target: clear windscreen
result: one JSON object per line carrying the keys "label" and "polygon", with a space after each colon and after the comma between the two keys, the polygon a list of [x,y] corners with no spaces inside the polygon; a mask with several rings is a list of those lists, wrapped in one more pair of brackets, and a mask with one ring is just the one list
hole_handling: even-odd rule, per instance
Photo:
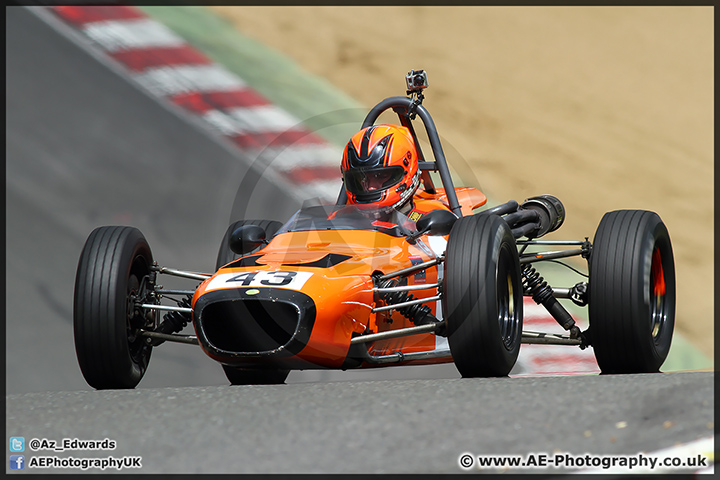
{"label": "clear windscreen", "polygon": [[290,232],[316,230],[370,230],[394,236],[407,236],[415,231],[414,224],[405,215],[390,207],[373,207],[349,205],[322,205],[302,208],[289,219],[277,233],[278,234]]}

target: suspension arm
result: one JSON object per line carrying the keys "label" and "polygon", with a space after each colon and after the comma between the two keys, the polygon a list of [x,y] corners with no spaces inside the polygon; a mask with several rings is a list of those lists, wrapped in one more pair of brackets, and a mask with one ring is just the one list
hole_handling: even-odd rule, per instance
{"label": "suspension arm", "polygon": [[186,278],[198,280],[203,281],[211,277],[211,274],[192,272],[183,271],[155,265],[152,267],[157,273],[164,274]]}
{"label": "suspension arm", "polygon": [[539,253],[525,254],[520,257],[520,264],[524,264],[553,259],[559,258],[563,258],[575,256],[582,256],[587,251],[584,249],[572,249],[574,250],[558,251]]}
{"label": "suspension arm", "polygon": [[393,304],[385,306],[373,308],[371,311],[373,313],[396,309],[402,309],[400,308],[436,301],[442,299],[442,295],[439,295],[431,297],[418,299],[400,303]]}
{"label": "suspension arm", "polygon": [[140,330],[139,335],[146,338],[150,340],[170,341],[171,342],[189,344],[195,345],[199,345],[199,342],[196,336],[190,335],[178,335],[168,334],[157,332],[152,331]]}
{"label": "suspension arm", "polygon": [[383,288],[377,287],[372,290],[377,293],[388,293],[401,292],[423,290],[441,287],[441,283],[435,283],[424,285],[423,284],[417,285],[413,285]]}
{"label": "suspension arm", "polygon": [[430,267],[438,264],[445,260],[445,256],[441,256],[434,259],[403,269],[383,275],[377,278],[379,281],[383,281],[391,279],[396,277],[405,276]]}
{"label": "suspension arm", "polygon": [[350,343],[352,345],[393,338],[408,336],[423,333],[434,333],[445,322],[441,322],[436,324],[430,324],[393,330],[377,333],[361,335],[353,338]]}
{"label": "suspension arm", "polygon": [[547,333],[532,332],[528,331],[523,331],[522,334],[521,343],[526,344],[541,344],[564,345],[573,345],[578,346],[582,345],[582,339],[578,338],[572,338],[566,335]]}
{"label": "suspension arm", "polygon": [[156,286],[154,292],[163,295],[193,295],[195,290],[182,290],[166,289],[161,286]]}
{"label": "suspension arm", "polygon": [[192,308],[178,307],[168,306],[164,305],[150,304],[142,304],[138,305],[140,308],[152,309],[156,310],[169,311],[187,313],[192,313]]}
{"label": "suspension arm", "polygon": [[518,245],[545,245],[549,246],[553,245],[557,246],[564,245],[570,246],[573,245],[584,246],[587,242],[587,240],[568,241],[560,240],[517,240],[516,243]]}

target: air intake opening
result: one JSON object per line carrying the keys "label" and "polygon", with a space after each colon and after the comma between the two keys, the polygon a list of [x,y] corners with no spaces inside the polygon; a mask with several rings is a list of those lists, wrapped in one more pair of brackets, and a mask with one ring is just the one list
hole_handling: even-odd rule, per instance
{"label": "air intake opening", "polygon": [[218,349],[236,353],[262,352],[274,350],[285,345],[291,340],[299,322],[299,315],[297,310],[292,304],[283,302],[275,302],[261,299],[253,300],[244,299],[215,302],[205,307],[202,313],[202,327],[208,342]]}

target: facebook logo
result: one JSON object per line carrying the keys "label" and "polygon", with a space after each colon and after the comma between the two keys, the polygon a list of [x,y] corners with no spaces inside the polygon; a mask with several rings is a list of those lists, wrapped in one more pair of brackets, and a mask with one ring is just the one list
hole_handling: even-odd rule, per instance
{"label": "facebook logo", "polygon": [[11,470],[23,470],[24,468],[24,455],[11,455],[9,461],[9,465]]}
{"label": "facebook logo", "polygon": [[24,437],[10,437],[10,443],[9,448],[11,452],[23,452],[25,448],[25,441]]}

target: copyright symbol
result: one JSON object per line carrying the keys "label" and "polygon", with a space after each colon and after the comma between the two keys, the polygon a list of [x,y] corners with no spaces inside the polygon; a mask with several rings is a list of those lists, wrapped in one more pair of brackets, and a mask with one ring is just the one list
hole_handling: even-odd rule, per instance
{"label": "copyright symbol", "polygon": [[474,459],[472,455],[467,453],[466,454],[462,454],[459,458],[459,464],[462,468],[467,469],[471,468],[472,467],[474,463]]}
{"label": "copyright symbol", "polygon": [[29,444],[31,450],[35,451],[39,449],[41,445],[40,441],[37,439],[32,439]]}

